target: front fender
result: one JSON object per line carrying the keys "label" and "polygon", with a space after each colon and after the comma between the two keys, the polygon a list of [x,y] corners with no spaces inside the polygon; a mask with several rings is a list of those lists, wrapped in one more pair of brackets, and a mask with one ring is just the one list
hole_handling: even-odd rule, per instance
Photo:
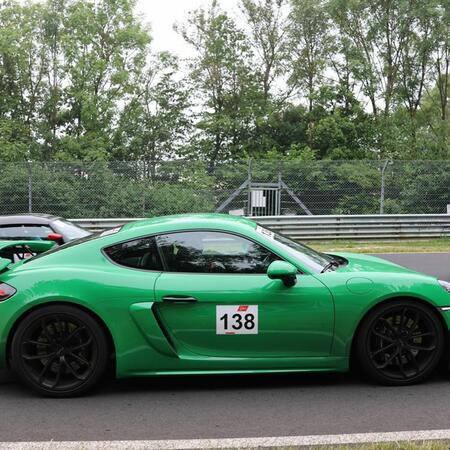
{"label": "front fender", "polygon": [[348,282],[352,278],[347,274],[340,274],[336,272],[332,272],[323,277],[323,281],[329,288],[332,293],[335,303],[335,332],[332,352],[333,356],[349,356],[354,335],[360,322],[371,309],[380,303],[398,298],[411,298],[421,300],[436,308],[443,317],[448,329],[450,329],[450,313],[443,313],[439,307],[450,306],[450,295],[441,287],[436,279],[427,275],[408,273],[397,273],[393,274],[379,273],[366,273],[357,275],[358,280],[367,279],[367,286],[360,285],[356,288],[350,287]]}

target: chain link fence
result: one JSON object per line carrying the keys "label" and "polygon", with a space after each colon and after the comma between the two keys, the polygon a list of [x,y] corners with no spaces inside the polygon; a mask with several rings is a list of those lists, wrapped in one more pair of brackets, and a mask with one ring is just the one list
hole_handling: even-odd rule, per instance
{"label": "chain link fence", "polygon": [[450,161],[296,161],[282,161],[264,160],[240,161],[218,165],[211,173],[202,162],[177,160],[158,162],[96,162],[92,163],[58,162],[0,163],[0,214],[32,213],[47,213],[74,218],[140,217],[191,212],[229,212],[251,216],[293,215],[364,214],[435,214],[446,213],[450,198]]}

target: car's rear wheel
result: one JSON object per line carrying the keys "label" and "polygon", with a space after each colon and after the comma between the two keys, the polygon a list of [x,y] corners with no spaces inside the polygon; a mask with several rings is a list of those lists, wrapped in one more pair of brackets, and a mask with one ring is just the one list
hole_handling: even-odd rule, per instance
{"label": "car's rear wheel", "polygon": [[108,363],[109,355],[108,341],[102,328],[92,316],[78,308],[66,305],[50,305],[38,309],[29,314],[18,326],[13,337],[11,347],[11,361],[12,367],[22,381],[39,393],[54,397],[65,397],[81,395],[98,383],[104,374]]}
{"label": "car's rear wheel", "polygon": [[445,341],[443,328],[436,312],[432,308],[414,300],[401,300],[380,305],[370,312],[361,325],[357,338],[357,356],[363,370],[373,379],[386,385],[407,385],[417,383],[427,378],[434,370],[442,357]]}

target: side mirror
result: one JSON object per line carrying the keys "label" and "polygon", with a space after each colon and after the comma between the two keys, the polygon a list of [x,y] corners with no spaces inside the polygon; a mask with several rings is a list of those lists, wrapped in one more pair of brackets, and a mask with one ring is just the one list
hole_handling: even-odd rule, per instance
{"label": "side mirror", "polygon": [[288,262],[282,261],[273,261],[269,266],[267,270],[267,274],[270,279],[274,280],[278,279],[282,280],[286,287],[292,287],[296,284],[297,280],[296,276],[298,271],[296,267]]}

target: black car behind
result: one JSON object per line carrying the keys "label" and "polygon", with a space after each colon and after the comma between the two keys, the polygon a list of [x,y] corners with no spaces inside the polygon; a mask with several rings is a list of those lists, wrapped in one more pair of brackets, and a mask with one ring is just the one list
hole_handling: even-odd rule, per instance
{"label": "black car behind", "polygon": [[0,240],[49,240],[54,241],[58,244],[66,243],[76,239],[82,238],[90,235],[91,233],[84,229],[60,217],[44,214],[22,214],[16,215],[0,216]]}

